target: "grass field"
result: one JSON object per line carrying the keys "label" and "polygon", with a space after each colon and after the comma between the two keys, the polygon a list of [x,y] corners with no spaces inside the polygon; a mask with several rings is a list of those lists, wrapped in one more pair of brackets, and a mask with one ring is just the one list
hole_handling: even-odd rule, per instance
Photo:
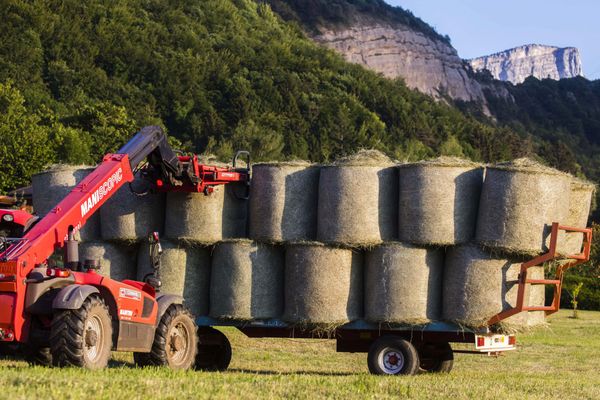
{"label": "grass field", "polygon": [[501,399],[533,398],[546,399],[600,399],[600,312],[581,312],[579,320],[569,319],[570,311],[563,311],[550,319],[550,328],[519,336],[520,350],[499,358],[457,354],[454,371],[450,375],[424,374],[413,377],[376,377],[368,374],[365,354],[337,354],[334,341],[271,339],[248,339],[233,329],[225,330],[233,345],[233,359],[229,371],[222,373],[191,372],[175,372],[165,369],[133,369],[131,355],[116,353],[110,368],[97,372],[69,369],[30,367],[21,360],[0,360],[0,399],[58,399],[81,398],[91,399],[212,398],[285,398],[289,399],[340,398],[411,398],[434,399],[441,398],[464,399],[478,398]]}

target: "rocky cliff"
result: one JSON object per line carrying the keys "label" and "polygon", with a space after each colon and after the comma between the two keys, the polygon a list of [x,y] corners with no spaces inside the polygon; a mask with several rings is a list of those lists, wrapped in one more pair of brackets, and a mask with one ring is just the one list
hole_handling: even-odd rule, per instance
{"label": "rocky cliff", "polygon": [[522,83],[527,77],[532,76],[541,79],[549,78],[557,80],[565,78],[570,78],[583,75],[580,57],[578,49],[572,47],[562,48],[533,44],[529,44],[487,56],[474,59],[469,61],[473,69],[480,71],[486,69],[490,72],[495,79],[511,82],[515,84]]}
{"label": "rocky cliff", "polygon": [[313,37],[318,42],[339,52],[350,62],[361,64],[390,78],[402,77],[408,86],[438,98],[445,96],[459,100],[486,103],[480,84],[469,77],[463,60],[458,56],[456,51],[448,42],[400,24],[380,24],[372,22],[368,25],[360,24],[334,30],[321,27],[318,34]]}

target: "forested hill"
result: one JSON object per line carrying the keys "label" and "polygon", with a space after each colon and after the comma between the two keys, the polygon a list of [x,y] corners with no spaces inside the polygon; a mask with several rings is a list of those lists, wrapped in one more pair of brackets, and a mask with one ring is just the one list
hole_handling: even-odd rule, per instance
{"label": "forested hill", "polygon": [[92,163],[99,161],[104,153],[118,149],[141,125],[161,124],[188,149],[228,157],[236,149],[247,148],[257,160],[300,158],[323,161],[362,147],[377,148],[398,159],[415,159],[442,154],[461,155],[477,160],[492,161],[537,153],[544,156],[545,142],[484,123],[407,88],[401,81],[392,81],[343,61],[339,56],[312,43],[296,25],[286,23],[266,5],[247,0],[188,0],[42,1],[6,0],[0,4],[0,187],[2,191],[28,183],[31,174],[54,162]]}
{"label": "forested hill", "polygon": [[567,146],[575,155],[585,174],[596,182],[600,182],[600,80],[590,81],[582,77],[558,80],[529,78],[523,83],[518,85],[504,84],[513,99],[499,98],[491,93],[487,93],[490,110],[494,113],[499,123],[509,126],[514,130],[526,134],[532,134],[546,141],[548,149],[544,152],[548,161],[554,164],[561,164]]}
{"label": "forested hill", "polygon": [[383,22],[392,25],[401,25],[443,42],[450,43],[450,37],[438,34],[433,27],[403,8],[391,6],[383,0],[262,0],[271,5],[274,11],[281,15],[285,20],[298,21],[305,27],[316,30],[322,25],[327,26],[347,27],[354,24],[375,21],[379,23]]}

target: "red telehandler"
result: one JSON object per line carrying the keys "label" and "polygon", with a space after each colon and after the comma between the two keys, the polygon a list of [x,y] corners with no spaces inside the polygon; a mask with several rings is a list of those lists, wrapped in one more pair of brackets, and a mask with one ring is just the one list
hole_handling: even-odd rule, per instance
{"label": "red telehandler", "polygon": [[[160,293],[159,262],[155,260],[155,274],[142,282],[127,280],[119,282],[100,274],[97,260],[79,260],[76,233],[101,206],[124,185],[131,182],[138,173],[150,182],[158,192],[179,191],[210,194],[216,185],[238,182],[250,185],[250,158],[248,152],[237,152],[232,169],[199,164],[197,156],[178,156],[170,147],[161,128],[152,126],[144,128],[116,153],[106,155],[100,165],[74,188],[54,209],[41,219],[15,212],[3,212],[4,220],[14,229],[9,232],[25,232],[18,237],[0,237],[0,344],[19,344],[32,361],[59,366],[77,366],[93,369],[106,367],[112,350],[133,352],[137,365],[163,365],[178,369],[186,369],[194,366],[197,350],[197,329],[194,319],[186,309],[180,296]],[[64,267],[55,267],[48,258],[59,249],[64,249]],[[152,234],[153,254],[161,253],[157,234]],[[239,156],[247,156],[246,168],[235,168]]]}

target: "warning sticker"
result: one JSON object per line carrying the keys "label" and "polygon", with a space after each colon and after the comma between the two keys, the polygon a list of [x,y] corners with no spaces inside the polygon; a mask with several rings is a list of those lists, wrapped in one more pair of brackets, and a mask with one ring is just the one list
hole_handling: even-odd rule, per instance
{"label": "warning sticker", "polygon": [[140,300],[141,298],[141,292],[134,290],[126,288],[120,288],[119,298],[127,298],[131,299]]}
{"label": "warning sticker", "polygon": [[131,310],[122,309],[120,310],[120,314],[121,316],[125,316],[132,317],[133,315],[133,311]]}

